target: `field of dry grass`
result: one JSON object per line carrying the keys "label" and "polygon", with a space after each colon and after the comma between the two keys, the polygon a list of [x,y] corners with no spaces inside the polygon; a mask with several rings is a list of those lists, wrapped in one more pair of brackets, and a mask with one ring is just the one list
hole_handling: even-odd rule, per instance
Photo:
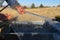
{"label": "field of dry grass", "polygon": [[[24,9],[27,11],[38,14],[39,15],[45,16],[50,18],[54,18],[56,15],[60,15],[60,7],[58,8],[42,8],[30,9]],[[31,14],[27,14],[19,15],[18,13],[17,11],[10,8],[6,8],[5,10],[0,13],[2,13],[7,14],[5,13],[10,14],[14,17],[18,15],[20,16],[18,18],[19,21],[40,21],[42,19],[36,16],[32,16]],[[0,7],[0,9],[1,9],[1,8]]]}

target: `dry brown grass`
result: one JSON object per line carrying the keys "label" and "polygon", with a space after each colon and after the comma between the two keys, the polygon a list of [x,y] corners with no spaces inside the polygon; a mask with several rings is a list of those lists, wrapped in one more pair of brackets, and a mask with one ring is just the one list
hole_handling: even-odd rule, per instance
{"label": "dry brown grass", "polygon": [[[38,15],[42,15],[50,18],[54,18],[56,15],[60,15],[60,7],[58,8],[42,8],[30,9],[24,9],[27,11],[38,14]],[[40,21],[42,19],[36,16],[32,16],[31,14],[27,14],[19,15],[18,13],[17,11],[10,8],[7,8],[3,11],[1,12],[5,14],[8,13],[10,14],[14,17],[18,15],[20,16],[18,18],[19,21]]]}

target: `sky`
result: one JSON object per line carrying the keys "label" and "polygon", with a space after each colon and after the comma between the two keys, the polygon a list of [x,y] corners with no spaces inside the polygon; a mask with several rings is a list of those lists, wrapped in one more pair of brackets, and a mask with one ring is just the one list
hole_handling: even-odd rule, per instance
{"label": "sky", "polygon": [[[17,1],[21,4],[19,5],[26,6],[30,7],[32,4],[33,3],[34,3],[36,7],[40,5],[41,4],[43,4],[45,6],[55,6],[60,5],[60,0],[19,0]],[[7,5],[6,1],[5,3],[4,1],[3,5]]]}

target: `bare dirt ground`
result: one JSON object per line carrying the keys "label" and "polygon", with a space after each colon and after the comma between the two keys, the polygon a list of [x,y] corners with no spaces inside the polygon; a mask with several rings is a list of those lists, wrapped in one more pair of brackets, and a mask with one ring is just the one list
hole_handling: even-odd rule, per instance
{"label": "bare dirt ground", "polygon": [[[60,7],[57,7],[53,8],[41,8],[29,9],[24,9],[27,11],[40,15],[45,16],[49,18],[53,18],[57,15],[60,15]],[[17,11],[10,8],[6,8],[6,9],[1,12],[1,13],[8,14],[12,15],[12,17],[18,16],[18,20],[21,21],[41,21],[42,19],[36,16],[32,16],[31,14],[27,14],[19,15],[19,13]],[[0,7],[0,9],[1,9],[1,8]]]}

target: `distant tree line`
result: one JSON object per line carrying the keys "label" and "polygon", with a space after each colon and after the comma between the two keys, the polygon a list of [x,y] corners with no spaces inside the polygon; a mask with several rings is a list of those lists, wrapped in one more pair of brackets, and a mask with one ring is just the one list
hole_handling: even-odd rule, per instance
{"label": "distant tree line", "polygon": [[[42,3],[39,7],[36,7],[34,3],[33,2],[30,8],[43,8],[44,7]],[[27,6],[23,6],[25,8],[29,8]]]}
{"label": "distant tree line", "polygon": [[[31,8],[36,8],[38,7],[35,7],[35,5],[36,4],[32,3]],[[38,8],[42,8],[44,7],[42,3]]]}
{"label": "distant tree line", "polygon": [[[41,4],[37,7],[36,7],[34,3],[32,3],[31,7],[28,7],[30,8],[45,8],[52,7],[50,6],[45,6],[42,4]],[[60,7],[60,5],[56,5],[58,6],[52,6],[53,7]],[[24,6],[24,8],[28,8],[27,6]]]}
{"label": "distant tree line", "polygon": [[60,5],[56,6],[59,7],[60,7]]}
{"label": "distant tree line", "polygon": [[[41,4],[37,7],[36,7],[34,3],[32,3],[31,7],[28,7],[31,8],[46,8],[51,6],[45,6],[42,4]],[[27,6],[23,6],[24,8],[28,8]]]}

